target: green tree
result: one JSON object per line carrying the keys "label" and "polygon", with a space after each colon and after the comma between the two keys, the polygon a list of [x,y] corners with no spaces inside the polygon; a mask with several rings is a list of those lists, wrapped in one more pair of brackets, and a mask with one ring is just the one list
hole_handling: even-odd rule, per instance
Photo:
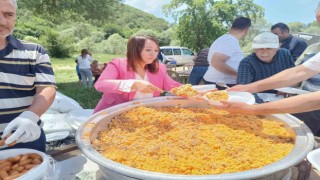
{"label": "green tree", "polygon": [[32,10],[32,11],[42,15],[49,19],[53,20],[53,21],[57,20],[63,16],[66,11],[72,13],[81,14],[84,18],[89,19],[103,21],[107,20],[119,7],[122,0],[83,0],[30,0],[26,1],[18,1],[18,6],[27,9]]}
{"label": "green tree", "polygon": [[73,49],[71,46],[71,40],[68,38],[62,38],[57,31],[51,29],[47,29],[46,34],[47,35],[41,36],[40,41],[43,46],[47,49],[51,57],[61,58],[70,57],[70,55],[73,50]]}
{"label": "green tree", "polygon": [[293,22],[286,24],[288,25],[290,29],[290,33],[294,34],[297,33],[301,32],[305,27],[305,24],[300,22]]}
{"label": "green tree", "polygon": [[209,47],[212,42],[218,37],[227,31],[231,24],[234,19],[239,16],[244,16],[249,17],[253,19],[263,16],[263,9],[261,6],[254,4],[252,0],[225,0],[221,1],[207,0],[172,0],[170,4],[164,5],[163,10],[167,14],[171,14],[178,22],[177,35],[181,42],[181,45],[186,46],[194,50],[199,50],[205,47]]}
{"label": "green tree", "polygon": [[126,48],[127,40],[123,38],[118,34],[113,34],[106,40],[101,43],[103,45],[102,48],[103,49],[105,53],[112,54],[119,54],[117,55],[124,54],[126,52]]}
{"label": "green tree", "polygon": [[312,23],[311,22],[308,26],[307,24],[307,27],[302,31],[306,33],[316,34],[320,34],[320,29],[317,22],[316,21]]}

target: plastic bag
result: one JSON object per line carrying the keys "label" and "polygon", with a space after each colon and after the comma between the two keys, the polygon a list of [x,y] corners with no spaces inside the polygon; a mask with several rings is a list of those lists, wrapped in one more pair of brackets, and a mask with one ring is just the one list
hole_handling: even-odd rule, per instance
{"label": "plastic bag", "polygon": [[57,111],[61,113],[67,113],[73,110],[82,109],[83,109],[78,102],[77,102],[73,99],[67,96],[66,96],[59,92],[57,92],[55,98],[54,102],[53,103],[50,107],[49,109],[53,111]]}

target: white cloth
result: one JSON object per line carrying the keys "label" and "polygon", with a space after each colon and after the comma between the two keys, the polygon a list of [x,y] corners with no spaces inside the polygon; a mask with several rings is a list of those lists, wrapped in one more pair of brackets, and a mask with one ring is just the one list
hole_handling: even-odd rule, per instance
{"label": "white cloth", "polygon": [[89,69],[91,68],[90,64],[92,60],[91,56],[90,56],[88,53],[84,59],[81,55],[78,57],[77,58],[79,66],[79,69]]}
{"label": "white cloth", "polygon": [[206,81],[215,82],[219,82],[229,84],[236,84],[236,77],[231,75],[225,74],[219,71],[212,66],[211,61],[212,56],[217,52],[220,53],[224,54],[230,57],[226,62],[226,64],[237,71],[240,62],[244,57],[242,50],[240,49],[239,40],[233,36],[229,34],[225,34],[214,41],[211,46],[209,50],[208,57],[209,67],[205,75],[204,74],[204,78]]}
{"label": "white cloth", "polygon": [[[143,93],[139,91],[137,91],[133,99],[135,100],[147,98],[153,97],[153,93]],[[148,76],[145,74],[144,78],[142,79],[142,77],[136,73],[135,72],[135,77],[137,80],[144,80],[149,82]]]}
{"label": "white cloth", "polygon": [[303,64],[303,65],[312,70],[320,72],[320,52],[319,52],[307,61],[304,63]]}

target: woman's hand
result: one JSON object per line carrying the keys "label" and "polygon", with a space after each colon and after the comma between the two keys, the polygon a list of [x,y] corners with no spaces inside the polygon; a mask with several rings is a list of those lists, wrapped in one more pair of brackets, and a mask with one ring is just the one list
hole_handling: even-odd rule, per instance
{"label": "woman's hand", "polygon": [[160,92],[161,94],[163,91],[163,90],[155,86],[149,82],[148,81],[140,80],[136,80],[133,85],[132,88],[132,90],[138,91],[142,93],[152,93],[156,91]]}

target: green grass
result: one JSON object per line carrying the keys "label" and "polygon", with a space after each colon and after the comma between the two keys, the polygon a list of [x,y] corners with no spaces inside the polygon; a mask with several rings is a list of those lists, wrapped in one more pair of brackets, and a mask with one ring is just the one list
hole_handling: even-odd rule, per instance
{"label": "green grass", "polygon": [[[68,58],[62,59],[51,58],[51,61],[55,75],[57,85],[58,89],[57,90],[61,93],[73,99],[79,103],[83,108],[88,109],[94,109],[103,94],[99,92],[92,88],[86,88],[82,87],[78,79],[75,68],[76,64],[75,62],[76,56],[72,58]],[[109,62],[112,58],[119,57],[123,57],[123,55],[115,55],[97,54],[93,54],[93,58],[98,60],[100,64],[101,63]]]}

